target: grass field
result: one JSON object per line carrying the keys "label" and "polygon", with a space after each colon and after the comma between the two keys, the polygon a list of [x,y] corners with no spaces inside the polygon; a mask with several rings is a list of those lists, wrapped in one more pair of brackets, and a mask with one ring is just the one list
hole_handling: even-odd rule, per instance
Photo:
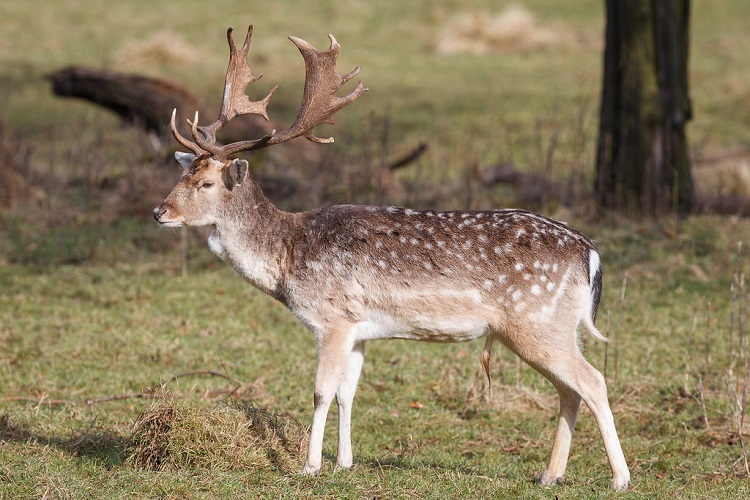
{"label": "grass field", "polygon": [[[397,341],[370,343],[354,410],[354,469],[349,472],[334,470],[336,413],[329,416],[321,475],[299,476],[311,414],[316,349],[314,339],[281,305],[251,288],[206,250],[203,231],[159,230],[149,215],[176,179],[178,168],[140,132],[123,127],[113,116],[86,103],[53,98],[43,75],[72,63],[173,78],[207,99],[218,100],[226,62],[224,28],[255,24],[251,64],[265,76],[254,93],[281,82],[270,113],[281,120],[293,120],[303,79],[300,57],[285,37],[294,33],[322,47],[331,31],[341,43],[340,72],[359,64],[369,93],[335,120],[336,156],[360,173],[365,155],[389,155],[427,140],[429,149],[416,165],[390,179],[380,196],[385,202],[446,207],[491,208],[519,202],[512,190],[478,185],[472,173],[478,166],[507,162],[538,172],[551,164],[554,181],[576,180],[585,191],[592,174],[603,26],[602,2],[523,2],[521,11],[493,2],[347,2],[218,2],[6,2],[0,5],[0,117],[10,148],[20,153],[39,196],[0,215],[0,498],[227,497],[443,498],[448,497],[610,497],[610,474],[598,429],[586,408],[579,419],[565,484],[544,489],[533,481],[546,465],[556,424],[557,398],[550,384],[503,349],[497,349],[492,361],[493,393],[489,398],[479,360],[482,344],[436,345]],[[634,483],[623,497],[742,498],[750,496],[746,458],[750,437],[745,417],[750,347],[747,337],[750,222],[736,217],[702,216],[654,221],[612,215],[592,217],[585,201],[568,206],[554,196],[535,208],[565,219],[594,238],[601,248],[606,280],[598,327],[613,340],[606,344],[585,338],[586,357],[606,374],[618,429]],[[748,148],[750,76],[747,2],[702,2],[693,2],[692,90],[696,117],[689,130],[697,159]],[[370,193],[342,185],[332,185],[323,200],[370,201]],[[276,199],[284,207],[300,207],[314,198],[303,192],[294,199]]]}

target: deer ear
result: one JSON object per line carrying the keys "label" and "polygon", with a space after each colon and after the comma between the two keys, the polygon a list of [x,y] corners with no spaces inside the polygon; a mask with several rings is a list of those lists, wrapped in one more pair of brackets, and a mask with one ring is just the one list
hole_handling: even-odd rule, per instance
{"label": "deer ear", "polygon": [[181,166],[185,169],[189,168],[193,162],[196,157],[194,154],[177,151],[174,154],[175,158]]}
{"label": "deer ear", "polygon": [[249,166],[247,161],[243,159],[234,159],[231,164],[229,170],[230,178],[235,186],[239,186],[247,178]]}

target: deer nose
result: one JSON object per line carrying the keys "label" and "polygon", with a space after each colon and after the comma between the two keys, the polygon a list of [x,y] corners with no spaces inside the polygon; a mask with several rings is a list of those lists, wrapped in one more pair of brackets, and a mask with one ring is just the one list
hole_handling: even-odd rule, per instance
{"label": "deer nose", "polygon": [[160,207],[158,207],[153,210],[153,217],[157,222],[161,222],[161,217],[165,214],[167,210]]}

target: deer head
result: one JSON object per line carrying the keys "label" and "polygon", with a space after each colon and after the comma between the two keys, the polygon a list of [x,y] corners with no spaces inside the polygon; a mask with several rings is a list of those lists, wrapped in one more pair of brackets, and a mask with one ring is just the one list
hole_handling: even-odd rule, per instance
{"label": "deer head", "polygon": [[222,208],[234,195],[235,189],[247,181],[252,185],[249,191],[258,196],[262,194],[248,174],[248,161],[230,157],[242,151],[252,151],[289,141],[302,135],[312,142],[325,143],[333,142],[333,138],[319,138],[311,132],[319,124],[334,124],[333,115],[356,99],[368,89],[360,81],[353,91],[342,97],[336,96],[336,92],[359,72],[359,66],[346,75],[337,74],[335,64],[340,47],[333,35],[329,35],[331,44],[327,51],[318,50],[306,41],[296,37],[288,37],[297,47],[305,60],[306,76],[302,101],[296,120],[289,128],[280,132],[274,131],[262,137],[223,145],[217,144],[216,133],[237,115],[257,114],[268,120],[267,105],[278,86],[273,87],[264,98],[258,101],[251,101],[245,93],[246,87],[262,77],[253,75],[247,59],[253,28],[249,26],[244,44],[238,51],[233,39],[231,26],[227,31],[230,58],[226,74],[221,110],[217,119],[209,125],[200,126],[198,113],[188,122],[191,128],[192,140],[183,137],[176,128],[176,108],[172,114],[170,124],[175,140],[192,152],[176,152],[175,157],[184,169],[180,180],[167,197],[152,213],[156,221],[166,226],[198,226],[215,224],[223,212]]}

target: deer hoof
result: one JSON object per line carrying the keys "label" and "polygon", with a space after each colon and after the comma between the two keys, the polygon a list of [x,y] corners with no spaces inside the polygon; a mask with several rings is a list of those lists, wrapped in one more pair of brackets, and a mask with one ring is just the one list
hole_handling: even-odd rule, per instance
{"label": "deer hoof", "polygon": [[307,463],[305,463],[301,471],[301,474],[306,475],[317,475],[320,471],[321,467],[319,466],[312,466]]}

